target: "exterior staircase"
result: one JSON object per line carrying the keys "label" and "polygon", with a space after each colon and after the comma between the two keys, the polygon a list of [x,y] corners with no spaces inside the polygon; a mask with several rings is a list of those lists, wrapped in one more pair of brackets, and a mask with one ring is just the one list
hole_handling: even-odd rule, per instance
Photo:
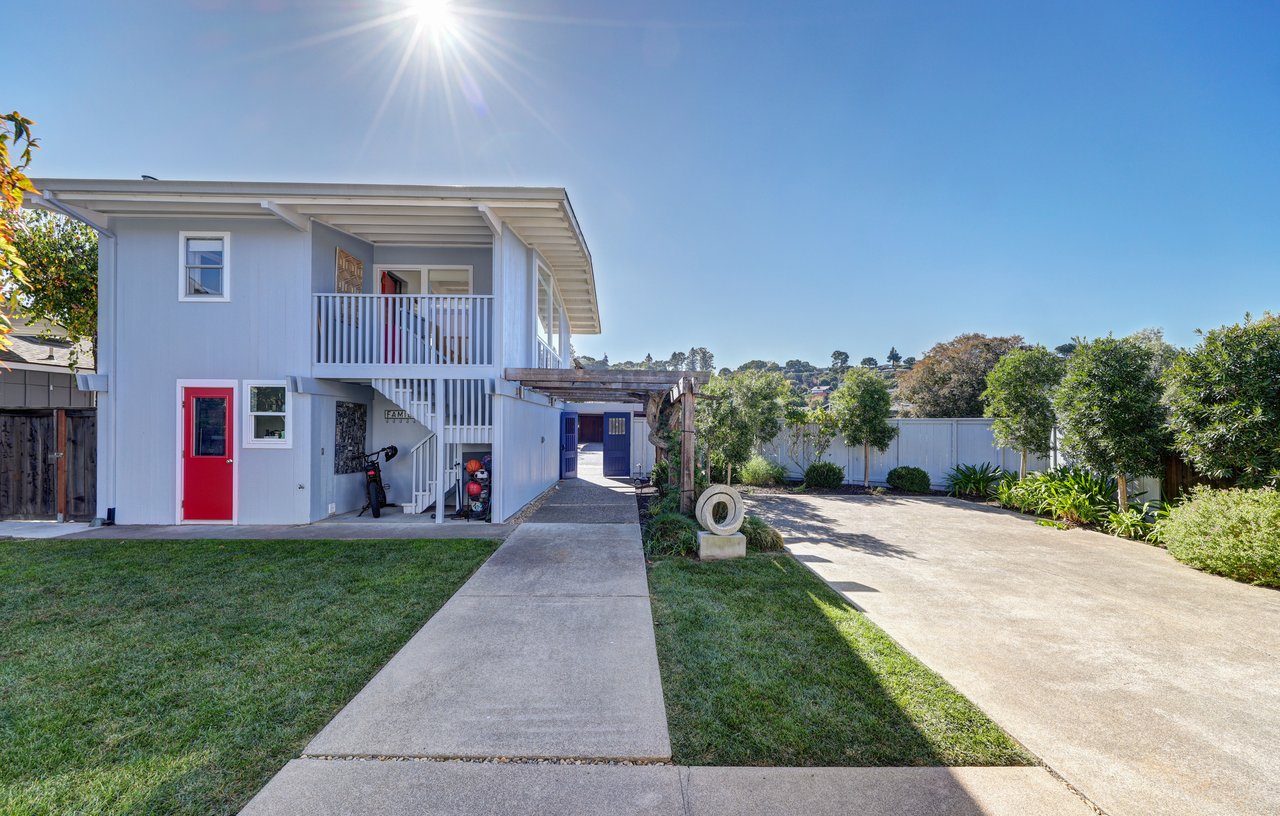
{"label": "exterior staircase", "polygon": [[493,385],[491,380],[480,379],[374,378],[371,385],[407,413],[427,430],[426,436],[411,450],[412,466],[412,498],[407,512],[421,513],[435,504],[437,521],[442,521],[444,498],[459,485],[460,475],[458,464],[460,444],[492,443]]}

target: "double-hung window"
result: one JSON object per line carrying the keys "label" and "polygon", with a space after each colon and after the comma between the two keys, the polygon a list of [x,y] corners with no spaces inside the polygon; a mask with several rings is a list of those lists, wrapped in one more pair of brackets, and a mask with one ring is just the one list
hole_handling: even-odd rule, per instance
{"label": "double-hung window", "polygon": [[179,282],[179,299],[183,301],[205,301],[220,302],[229,300],[229,264],[230,232],[179,232],[180,277]]}
{"label": "double-hung window", "polygon": [[247,412],[246,431],[243,443],[245,447],[291,447],[291,396],[284,381],[245,381],[245,390]]}

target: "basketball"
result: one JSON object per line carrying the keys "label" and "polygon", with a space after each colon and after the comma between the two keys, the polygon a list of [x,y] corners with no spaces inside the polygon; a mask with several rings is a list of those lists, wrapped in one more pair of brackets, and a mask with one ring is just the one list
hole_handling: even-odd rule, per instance
{"label": "basketball", "polygon": [[479,482],[472,481],[467,483],[466,489],[468,496],[473,498],[479,496],[483,489]]}
{"label": "basketball", "polygon": [[481,463],[475,459],[471,459],[466,462],[465,467],[467,474],[473,474],[482,467]]}

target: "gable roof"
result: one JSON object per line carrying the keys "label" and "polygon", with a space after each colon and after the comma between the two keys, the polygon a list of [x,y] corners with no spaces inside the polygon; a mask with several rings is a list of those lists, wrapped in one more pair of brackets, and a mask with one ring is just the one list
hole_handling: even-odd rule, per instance
{"label": "gable roof", "polygon": [[591,256],[565,189],[553,187],[479,187],[366,184],[73,179],[33,179],[41,195],[27,196],[30,205],[75,215],[101,229],[107,229],[111,217],[196,217],[280,219],[301,230],[313,219],[376,245],[490,246],[499,221],[546,259],[563,299],[572,333],[599,334],[600,318]]}

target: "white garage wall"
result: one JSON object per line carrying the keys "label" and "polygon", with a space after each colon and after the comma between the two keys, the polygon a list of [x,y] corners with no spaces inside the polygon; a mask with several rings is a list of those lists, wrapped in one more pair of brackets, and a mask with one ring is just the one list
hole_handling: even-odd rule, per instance
{"label": "white garage wall", "polygon": [[494,522],[504,522],[559,479],[559,418],[562,410],[550,406],[544,401],[537,402],[503,394],[495,394],[495,438],[494,461],[495,485]]}

